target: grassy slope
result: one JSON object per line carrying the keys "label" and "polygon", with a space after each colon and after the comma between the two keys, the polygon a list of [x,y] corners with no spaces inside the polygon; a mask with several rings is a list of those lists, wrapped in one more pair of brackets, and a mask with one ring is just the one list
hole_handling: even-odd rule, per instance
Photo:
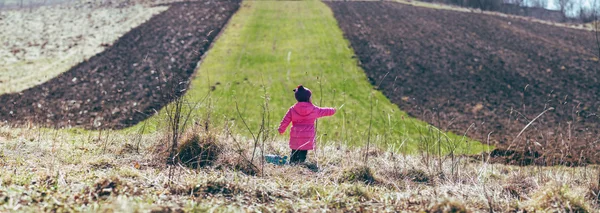
{"label": "grassy slope", "polygon": [[[367,140],[370,114],[370,95],[373,94],[373,113],[371,141],[398,147],[404,151],[415,151],[419,141],[437,140],[439,134],[429,128],[427,124],[408,116],[379,92],[374,90],[356,61],[350,48],[328,7],[319,1],[247,1],[233,18],[223,35],[218,39],[199,68],[187,94],[187,101],[198,102],[204,100],[194,115],[197,119],[205,119],[210,111],[211,122],[223,127],[226,120],[229,125],[235,123],[239,134],[243,126],[236,112],[236,103],[238,104],[241,114],[252,129],[257,132],[261,123],[265,96],[268,97],[267,128],[273,135],[280,120],[290,106],[296,102],[293,96],[292,89],[299,84],[303,84],[313,90],[313,102],[320,106],[335,107],[345,106],[333,117],[320,120],[318,131],[322,141],[342,141],[352,145],[364,144]],[[481,152],[482,146],[468,145],[470,152]],[[448,137],[453,141],[465,140],[460,136],[448,133]],[[150,123],[155,124],[162,119],[154,117]],[[245,129],[242,134],[248,133]]]}

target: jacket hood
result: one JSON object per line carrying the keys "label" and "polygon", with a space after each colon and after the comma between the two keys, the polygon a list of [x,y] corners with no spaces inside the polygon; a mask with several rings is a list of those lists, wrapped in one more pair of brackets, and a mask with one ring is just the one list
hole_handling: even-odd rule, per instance
{"label": "jacket hood", "polygon": [[294,105],[293,110],[300,115],[304,116],[308,115],[314,111],[315,107],[312,103],[308,102],[298,102],[298,103]]}

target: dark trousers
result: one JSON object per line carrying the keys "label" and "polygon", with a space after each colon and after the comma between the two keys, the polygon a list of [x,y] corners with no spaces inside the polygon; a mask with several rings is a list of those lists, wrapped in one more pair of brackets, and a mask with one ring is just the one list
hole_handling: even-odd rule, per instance
{"label": "dark trousers", "polygon": [[307,154],[307,150],[292,150],[290,159],[290,163],[294,164],[295,163],[301,163],[305,162]]}

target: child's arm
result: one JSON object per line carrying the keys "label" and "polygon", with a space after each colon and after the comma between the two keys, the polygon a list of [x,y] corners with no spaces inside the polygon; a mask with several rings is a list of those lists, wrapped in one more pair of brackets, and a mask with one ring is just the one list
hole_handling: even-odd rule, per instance
{"label": "child's arm", "polygon": [[292,120],[292,111],[291,113],[292,108],[290,108],[287,112],[285,116],[284,117],[281,122],[278,130],[280,134],[283,134],[286,130]]}
{"label": "child's arm", "polygon": [[331,116],[335,114],[336,113],[336,109],[334,108],[319,108],[321,107],[318,108],[319,112],[319,117]]}

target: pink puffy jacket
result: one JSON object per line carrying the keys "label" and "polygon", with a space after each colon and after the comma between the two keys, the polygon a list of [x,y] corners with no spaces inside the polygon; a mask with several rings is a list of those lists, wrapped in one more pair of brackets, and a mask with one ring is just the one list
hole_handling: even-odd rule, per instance
{"label": "pink puffy jacket", "polygon": [[288,110],[288,111],[281,122],[278,131],[283,135],[291,121],[292,125],[290,135],[290,148],[294,150],[314,150],[315,126],[315,120],[321,117],[334,115],[337,109],[333,108],[321,108],[316,106],[309,102],[298,102]]}

